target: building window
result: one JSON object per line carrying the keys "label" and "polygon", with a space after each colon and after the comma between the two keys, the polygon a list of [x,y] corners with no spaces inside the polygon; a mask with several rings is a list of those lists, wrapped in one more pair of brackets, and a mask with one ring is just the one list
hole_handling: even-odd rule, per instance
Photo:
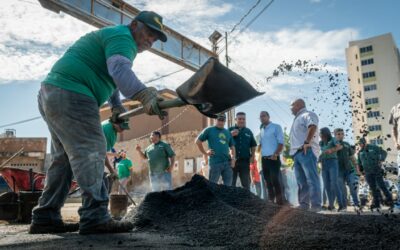
{"label": "building window", "polygon": [[370,91],[377,90],[377,85],[375,84],[371,84],[373,85],[368,85],[364,86],[364,90],[365,92]]}
{"label": "building window", "polygon": [[355,59],[358,59],[358,55],[356,53],[355,55]]}
{"label": "building window", "polygon": [[383,143],[383,139],[379,138],[380,139],[371,139],[370,142],[371,144],[378,145],[382,145]]}
{"label": "building window", "polygon": [[370,118],[379,117],[380,116],[380,112],[378,111],[370,111],[367,113],[367,117]]}
{"label": "building window", "polygon": [[358,73],[359,71],[359,67],[357,65],[356,69]]}
{"label": "building window", "polygon": [[366,106],[367,105],[375,104],[379,103],[379,102],[378,98],[369,98],[365,99]]}
{"label": "building window", "polygon": [[360,85],[360,78],[358,78],[358,82]]}
{"label": "building window", "polygon": [[382,129],[381,125],[372,125],[368,127],[368,130],[371,131],[381,131]]}
{"label": "building window", "polygon": [[375,71],[369,71],[371,72],[367,72],[363,73],[363,79],[374,77],[375,77]]}
{"label": "building window", "polygon": [[371,44],[370,46],[368,46],[360,48],[360,54],[363,53],[369,52],[373,51],[373,48]]}
{"label": "building window", "polygon": [[374,59],[372,58],[368,58],[370,59],[361,60],[361,65],[363,66],[367,65],[372,64],[374,63]]}

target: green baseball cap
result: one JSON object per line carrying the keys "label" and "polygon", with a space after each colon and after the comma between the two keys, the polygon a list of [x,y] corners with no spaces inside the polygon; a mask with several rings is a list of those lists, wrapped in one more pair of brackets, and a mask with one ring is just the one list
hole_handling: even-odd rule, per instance
{"label": "green baseball cap", "polygon": [[167,37],[163,30],[164,28],[162,21],[163,19],[160,15],[152,11],[142,11],[133,19],[143,23],[151,29],[157,32],[159,36],[159,38],[162,42],[166,42],[167,41]]}

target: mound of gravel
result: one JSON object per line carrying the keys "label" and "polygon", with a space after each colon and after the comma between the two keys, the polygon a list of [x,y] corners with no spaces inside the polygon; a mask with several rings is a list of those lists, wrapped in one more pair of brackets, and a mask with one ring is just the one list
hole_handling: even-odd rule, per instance
{"label": "mound of gravel", "polygon": [[400,220],[392,216],[390,217],[369,215],[360,216],[354,215],[326,215],[308,212],[284,206],[279,206],[263,201],[251,193],[241,188],[229,187],[212,183],[201,176],[195,175],[190,182],[181,187],[171,191],[149,193],[138,208],[127,215],[126,219],[133,221],[138,232],[153,232],[185,238],[190,246],[234,248],[236,249],[253,248],[307,249],[311,248],[340,249],[360,248],[377,249],[400,249]]}

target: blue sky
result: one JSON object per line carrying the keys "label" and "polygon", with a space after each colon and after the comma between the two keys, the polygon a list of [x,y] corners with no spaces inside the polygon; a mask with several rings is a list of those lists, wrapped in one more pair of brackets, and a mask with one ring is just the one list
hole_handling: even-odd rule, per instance
{"label": "blue sky", "polygon": [[[267,84],[263,79],[272,74],[273,69],[284,60],[288,61],[300,59],[310,60],[319,64],[327,63],[331,70],[346,73],[344,50],[350,40],[356,40],[391,32],[398,45],[400,40],[400,31],[397,26],[400,20],[397,10],[400,10],[400,1],[392,0],[350,0],[277,0],[243,33],[239,34],[229,47],[232,69],[253,83],[261,82],[260,90],[266,91],[266,95],[241,106],[236,109],[248,113],[248,126],[257,133],[259,111],[266,110],[270,112],[272,120],[289,128],[293,117],[290,113],[289,106],[290,101],[298,97],[309,99],[316,95],[314,88],[317,81],[316,76],[303,77],[295,76],[281,77]],[[36,97],[41,81],[52,65],[77,38],[95,28],[64,14],[59,15],[43,9],[36,0],[12,0],[2,2],[0,10],[0,94],[0,126],[10,123],[38,116]],[[171,27],[210,48],[207,38],[216,29],[222,32],[230,30],[256,1],[221,1],[203,0],[187,1],[157,0],[132,0],[126,1],[141,9],[152,9],[163,15],[165,23]],[[143,81],[174,71],[181,68],[148,52],[139,56],[135,62],[133,69]],[[49,135],[42,119],[6,128],[16,128],[18,136],[36,137]],[[326,104],[311,103],[321,114],[321,125],[326,126],[331,123],[331,116],[326,115],[334,110],[340,114],[344,112],[344,107],[334,107]],[[174,89],[193,73],[186,70],[153,84]],[[270,0],[262,0],[255,10],[244,20],[238,31],[253,18]],[[335,121],[339,124],[345,118],[343,114]],[[157,69],[148,65],[158,65]]]}

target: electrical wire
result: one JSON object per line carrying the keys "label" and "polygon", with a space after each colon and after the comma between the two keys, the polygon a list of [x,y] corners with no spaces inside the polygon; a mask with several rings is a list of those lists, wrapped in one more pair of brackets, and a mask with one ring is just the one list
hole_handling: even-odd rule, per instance
{"label": "electrical wire", "polygon": [[258,0],[248,11],[245,15],[243,15],[241,19],[240,19],[238,23],[235,24],[229,33],[233,33],[235,30],[243,21],[256,7],[260,4],[261,0]]}

